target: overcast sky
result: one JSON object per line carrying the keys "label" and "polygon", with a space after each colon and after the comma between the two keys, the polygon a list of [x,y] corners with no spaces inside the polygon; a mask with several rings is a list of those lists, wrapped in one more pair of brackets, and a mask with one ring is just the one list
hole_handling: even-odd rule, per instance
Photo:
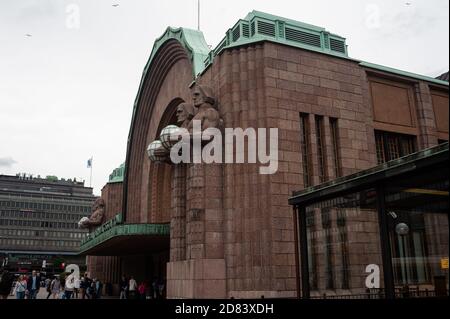
{"label": "overcast sky", "polygon": [[[14,174],[24,172],[42,176],[55,175],[61,178],[83,178],[89,186],[89,170],[86,166],[87,160],[93,155],[93,185],[97,195],[105,184],[111,171],[125,161],[127,140],[133,106],[143,69],[151,52],[154,40],[162,34],[167,26],[197,28],[197,0],[150,1],[146,0],[0,0],[0,174]],[[216,46],[229,28],[254,9],[317,25],[347,38],[350,57],[435,77],[449,70],[449,0],[443,0],[275,0],[202,0],[201,28],[209,45]]]}

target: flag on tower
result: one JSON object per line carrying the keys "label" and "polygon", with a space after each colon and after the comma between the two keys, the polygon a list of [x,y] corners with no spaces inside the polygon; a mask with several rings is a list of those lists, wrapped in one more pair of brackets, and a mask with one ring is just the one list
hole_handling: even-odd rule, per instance
{"label": "flag on tower", "polygon": [[92,168],[92,166],[93,158],[92,158],[88,160],[87,163],[87,168]]}

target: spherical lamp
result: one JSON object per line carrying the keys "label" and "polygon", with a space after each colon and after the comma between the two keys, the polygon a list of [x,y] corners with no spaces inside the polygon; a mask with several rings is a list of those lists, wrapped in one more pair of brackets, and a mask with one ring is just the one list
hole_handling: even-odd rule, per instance
{"label": "spherical lamp", "polygon": [[178,134],[180,130],[179,126],[173,125],[169,125],[162,130],[160,135],[160,139],[162,143],[162,145],[166,150],[170,150],[178,141]]}
{"label": "spherical lamp", "polygon": [[168,153],[166,149],[163,146],[161,141],[157,140],[156,140],[149,145],[147,151],[149,157],[151,161],[157,163],[161,163],[166,162]]}
{"label": "spherical lamp", "polygon": [[403,223],[398,223],[400,224],[397,224],[395,229],[397,234],[401,236],[405,236],[408,235],[409,231],[409,226],[407,224]]}

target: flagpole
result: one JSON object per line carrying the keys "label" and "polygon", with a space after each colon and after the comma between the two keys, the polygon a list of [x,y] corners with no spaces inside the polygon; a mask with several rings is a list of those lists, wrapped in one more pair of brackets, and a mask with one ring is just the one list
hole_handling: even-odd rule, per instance
{"label": "flagpole", "polygon": [[90,173],[90,189],[92,186],[92,177],[93,161],[93,157],[91,157]]}
{"label": "flagpole", "polygon": [[200,0],[198,0],[198,31],[200,31]]}

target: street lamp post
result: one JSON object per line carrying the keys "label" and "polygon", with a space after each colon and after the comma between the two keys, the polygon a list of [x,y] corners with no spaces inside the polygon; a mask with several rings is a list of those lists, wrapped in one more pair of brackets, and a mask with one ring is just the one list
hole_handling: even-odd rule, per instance
{"label": "street lamp post", "polygon": [[395,227],[396,232],[400,238],[402,258],[401,257],[402,274],[404,287],[406,288],[408,285],[409,277],[408,279],[407,259],[406,261],[407,255],[406,245],[405,241],[407,239],[405,238],[409,233],[409,226],[405,223],[400,223]]}

